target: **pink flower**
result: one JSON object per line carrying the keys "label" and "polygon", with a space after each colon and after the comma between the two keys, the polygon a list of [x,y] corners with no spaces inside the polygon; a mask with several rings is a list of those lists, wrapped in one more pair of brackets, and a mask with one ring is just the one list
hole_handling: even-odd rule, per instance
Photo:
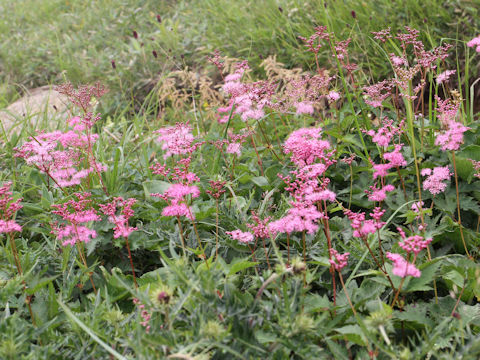
{"label": "pink flower", "polygon": [[404,65],[406,65],[406,60],[404,58],[396,56],[397,55],[391,54],[390,53],[390,58],[394,66],[398,67]]}
{"label": "pink flower", "polygon": [[22,230],[22,227],[19,225],[13,220],[0,220],[0,233],[4,233],[19,232]]}
{"label": "pink flower", "polygon": [[175,217],[184,216],[191,220],[194,220],[193,215],[188,206],[184,203],[174,203],[171,205],[169,205],[165,207],[162,211],[162,216],[173,216]]}
{"label": "pink flower", "polygon": [[476,52],[480,52],[480,36],[477,37],[469,41],[467,44],[468,47],[474,47],[476,48]]}
{"label": "pink flower", "polygon": [[336,194],[330,190],[326,189],[318,192],[314,192],[305,196],[306,200],[311,201],[309,202],[327,201],[334,202],[336,198]]}
{"label": "pink flower", "polygon": [[62,241],[63,246],[71,245],[75,245],[77,242],[81,242],[88,243],[91,239],[96,238],[97,234],[95,230],[90,229],[85,226],[81,225],[72,225],[68,224],[57,228],[53,230],[56,233],[58,240]]}
{"label": "pink flower", "polygon": [[319,128],[302,128],[291,133],[284,145],[284,151],[286,154],[291,153],[291,159],[297,166],[301,167],[312,164],[315,160],[325,156],[325,151],[329,149],[330,145],[328,141],[320,139],[322,130]]}
{"label": "pink flower", "polygon": [[383,154],[383,158],[388,161],[389,161],[389,165],[391,165],[391,167],[403,167],[407,165],[407,163],[404,158],[401,152],[400,152],[403,146],[403,144],[396,144],[395,146],[395,150]]}
{"label": "pink flower", "polygon": [[387,195],[386,194],[387,192],[391,192],[395,189],[393,185],[389,184],[381,188],[376,188],[376,186],[371,186],[369,192],[368,190],[364,191],[368,194],[368,200],[371,201],[375,201],[380,202],[384,201]]}
{"label": "pink flower", "polygon": [[166,201],[169,204],[163,209],[162,214],[164,216],[185,216],[191,220],[194,220],[194,216],[192,211],[188,205],[186,204],[187,200],[187,196],[191,196],[191,198],[195,198],[200,195],[200,191],[197,186],[193,185],[188,185],[177,183],[171,185],[163,194],[157,193],[152,193],[151,196],[160,198]]}
{"label": "pink flower", "polygon": [[52,213],[60,216],[65,221],[61,225],[55,224],[54,223],[52,232],[56,235],[59,240],[63,241],[62,246],[73,245],[78,242],[88,243],[93,238],[97,236],[95,230],[90,229],[83,224],[93,221],[100,221],[101,219],[97,214],[96,210],[91,207],[91,193],[75,193],[74,195],[78,200],[69,200],[62,204],[55,204],[51,206],[55,209]]}
{"label": "pink flower", "polygon": [[334,101],[336,101],[340,99],[340,94],[338,92],[334,91],[330,91],[327,96],[329,100]]}
{"label": "pink flower", "polygon": [[[137,230],[137,228],[131,227],[128,225],[128,221],[131,216],[133,216],[133,212],[132,207],[136,200],[135,198],[131,198],[125,201],[122,197],[115,197],[112,202],[105,205],[100,204],[99,206],[102,211],[105,215],[109,216],[109,221],[115,224],[114,233],[114,238],[124,237],[125,238],[129,236],[133,231]],[[120,214],[117,214],[117,207],[121,207]]]}
{"label": "pink flower", "polygon": [[194,185],[187,185],[181,184],[177,183],[179,184],[173,184],[165,191],[164,195],[170,198],[178,201],[182,201],[186,196],[191,195],[193,199],[194,198],[198,197],[200,195],[200,191],[198,187]]}
{"label": "pink flower", "polygon": [[416,268],[414,264],[409,263],[399,254],[387,252],[385,256],[393,262],[393,274],[403,278],[407,276],[411,276],[417,278],[421,276],[420,270]]}
{"label": "pink flower", "polygon": [[333,259],[329,260],[330,264],[334,267],[336,271],[340,272],[347,264],[348,258],[350,254],[350,253],[339,254],[334,248],[330,249],[330,255]]}
{"label": "pink flower", "polygon": [[423,209],[424,202],[422,201],[418,201],[420,202],[416,202],[411,206],[411,210],[417,213],[420,213]]}
{"label": "pink flower", "polygon": [[270,223],[268,226],[268,230],[273,234],[280,233],[287,233],[307,231],[310,235],[314,233],[318,230],[318,221],[322,216],[315,206],[297,202],[294,202],[288,211],[286,216]]}
{"label": "pink flower", "polygon": [[456,70],[447,70],[437,75],[436,82],[438,84],[440,84],[446,81],[450,78],[451,75],[455,74]]}
{"label": "pink flower", "polygon": [[393,120],[389,120],[388,118],[384,118],[382,122],[382,126],[377,131],[371,130],[368,131],[367,134],[372,137],[372,141],[382,147],[387,148],[392,140],[395,134],[402,134],[401,126],[402,128],[402,123],[398,127],[393,125]]}
{"label": "pink flower", "polygon": [[268,217],[264,219],[262,221],[254,211],[252,211],[252,218],[254,221],[254,223],[248,223],[247,226],[254,233],[255,237],[260,238],[266,238],[270,237],[270,234],[268,228],[268,222],[272,218]]}
{"label": "pink flower", "polygon": [[353,235],[354,237],[367,238],[370,233],[374,233],[383,227],[384,223],[380,221],[380,219],[384,212],[380,208],[376,207],[373,214],[375,219],[365,220],[365,213],[356,213],[350,210],[345,210],[344,212],[347,216],[351,222],[351,226],[354,230]]}
{"label": "pink flower", "polygon": [[155,132],[160,134],[156,141],[162,144],[162,150],[166,151],[164,158],[165,159],[173,155],[181,155],[191,153],[196,149],[194,142],[195,139],[191,132],[191,128],[188,124],[178,123],[172,127],[168,127],[155,131]]}
{"label": "pink flower", "polygon": [[447,130],[442,134],[438,135],[435,141],[435,145],[439,145],[443,151],[452,150],[458,150],[460,146],[463,142],[463,133],[470,129],[459,122],[449,121]]}
{"label": "pink flower", "polygon": [[324,174],[327,169],[326,165],[322,163],[315,163],[317,164],[308,165],[302,168],[301,170],[303,174],[304,175],[309,178],[315,178]]}
{"label": "pink flower", "polygon": [[469,159],[473,166],[475,170],[475,172],[474,176],[478,178],[480,178],[480,161],[476,161],[472,159]]}
{"label": "pink flower", "polygon": [[24,207],[19,203],[23,200],[21,198],[14,201],[12,196],[13,194],[10,189],[12,182],[8,182],[0,187],[0,233],[4,233],[19,232],[22,230],[21,226],[16,223],[12,218],[18,210]]}
{"label": "pink flower", "polygon": [[85,152],[91,153],[91,147],[98,137],[98,135],[89,133],[85,134],[80,133],[87,128],[83,122],[78,124],[80,117],[75,117],[69,120],[69,125],[74,125],[74,130],[70,130],[64,133],[57,131],[46,133],[40,133],[30,138],[30,141],[24,143],[21,147],[15,148],[15,156],[25,159],[26,163],[34,166],[47,175],[52,178],[57,186],[64,187],[79,185],[84,178],[94,171],[100,172],[106,170],[106,166],[97,163],[93,156],[87,158],[89,161],[89,167],[82,169],[85,157]]}
{"label": "pink flower", "polygon": [[293,105],[296,107],[296,113],[297,115],[306,114],[312,115],[314,113],[314,109],[312,104],[309,102],[308,102],[302,101],[304,102],[299,102]]}
{"label": "pink flower", "polygon": [[241,156],[241,144],[239,143],[229,143],[226,150],[226,153],[235,154],[239,157]]}
{"label": "pink flower", "polygon": [[427,248],[428,244],[430,244],[432,240],[432,238],[425,239],[421,236],[419,235],[415,235],[408,237],[408,238],[404,236],[404,232],[403,234],[401,233],[402,236],[404,240],[398,243],[400,247],[408,253],[412,252],[416,255],[422,251],[423,249]]}
{"label": "pink flower", "polygon": [[363,88],[365,97],[365,103],[374,107],[381,107],[383,101],[390,97],[391,93],[392,85],[390,81],[385,80],[378,83],[370,86],[366,86]]}
{"label": "pink flower", "polygon": [[430,169],[422,169],[421,174],[424,176],[429,175],[423,183],[423,189],[429,191],[432,195],[436,195],[440,193],[445,191],[447,184],[443,182],[449,179],[452,174],[447,166],[443,167],[434,167],[433,171]]}
{"label": "pink flower", "polygon": [[373,167],[374,170],[373,179],[375,179],[380,176],[382,178],[386,177],[388,174],[388,170],[393,166],[390,164],[374,164]]}
{"label": "pink flower", "polygon": [[225,232],[233,238],[231,239],[237,240],[241,243],[245,244],[252,243],[254,240],[254,235],[249,232],[243,232],[240,230],[233,230],[235,231]]}

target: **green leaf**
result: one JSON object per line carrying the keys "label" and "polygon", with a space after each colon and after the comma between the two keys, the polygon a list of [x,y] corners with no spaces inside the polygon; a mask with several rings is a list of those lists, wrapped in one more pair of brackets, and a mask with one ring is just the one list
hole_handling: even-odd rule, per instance
{"label": "green leaf", "polygon": [[145,197],[149,198],[152,193],[159,193],[163,194],[170,186],[171,184],[167,182],[159,180],[150,180],[142,183],[144,189]]}
{"label": "green leaf", "polygon": [[27,294],[32,295],[36,292],[38,291],[49,284],[55,279],[59,277],[61,275],[56,275],[50,277],[41,279],[33,285],[34,284],[28,284],[31,286],[26,289]]}
{"label": "green leaf", "polygon": [[128,360],[103,341],[88,327],[79,319],[72,312],[61,300],[57,299],[58,304],[61,306],[67,316],[71,321],[75,323],[91,337],[95,341],[101,346],[108,352],[118,359],[123,360]]}
{"label": "green leaf", "polygon": [[304,309],[305,313],[310,313],[324,311],[324,310],[329,308],[330,307],[330,303],[329,299],[325,296],[321,296],[317,294],[310,294],[308,295],[307,295],[304,301]]}
{"label": "green leaf", "polygon": [[259,330],[255,332],[255,336],[258,342],[259,342],[262,344],[274,342],[278,341],[277,340],[277,336],[274,334],[265,332],[261,330]]}
{"label": "green leaf", "polygon": [[464,283],[464,278],[459,272],[455,270],[452,270],[442,275],[442,279],[451,281],[457,286],[461,288],[463,287]]}
{"label": "green leaf", "polygon": [[402,290],[406,292],[421,291],[428,291],[432,289],[428,284],[432,282],[435,277],[437,270],[441,264],[438,260],[433,262],[427,263],[418,267],[421,271],[421,276],[418,278],[412,278],[406,287]]}
{"label": "green leaf", "polygon": [[427,309],[423,304],[415,304],[415,306],[410,305],[405,307],[403,311],[394,311],[394,317],[400,320],[407,321],[415,325],[427,326],[431,328],[434,326],[434,322],[429,318],[427,316]]}
{"label": "green leaf", "polygon": [[262,188],[265,188],[270,186],[268,179],[263,176],[258,176],[260,177],[255,177],[251,178],[251,181],[255,184]]}
{"label": "green leaf", "polygon": [[326,339],[327,344],[329,348],[333,354],[335,359],[342,359],[347,360],[348,358],[348,354],[346,349],[344,346],[340,346],[339,344],[335,342],[330,339]]}
{"label": "green leaf", "polygon": [[460,177],[466,181],[470,182],[473,176],[474,170],[473,166],[470,159],[480,161],[480,145],[469,145],[461,151],[456,154],[456,162],[457,172]]}
{"label": "green leaf", "polygon": [[348,325],[338,328],[336,328],[335,331],[343,335],[350,341],[359,345],[363,346],[366,344],[365,343],[363,339],[363,333],[359,325]]}
{"label": "green leaf", "polygon": [[227,276],[230,276],[238,272],[257,265],[258,264],[257,262],[245,261],[241,261],[231,265],[228,273]]}

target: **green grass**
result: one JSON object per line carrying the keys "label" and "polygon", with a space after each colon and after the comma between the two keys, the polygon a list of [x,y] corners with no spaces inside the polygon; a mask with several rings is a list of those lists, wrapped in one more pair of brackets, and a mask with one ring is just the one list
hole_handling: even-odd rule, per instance
{"label": "green grass", "polygon": [[[99,162],[109,165],[102,178],[110,196],[105,195],[95,175],[65,194],[54,187],[44,174],[14,156],[14,148],[25,142],[29,134],[0,134],[0,182],[13,181],[14,198],[24,198],[15,219],[24,227],[14,238],[25,275],[18,275],[9,236],[0,233],[0,359],[255,359],[370,358],[369,351],[381,359],[440,358],[477,359],[480,352],[478,337],[480,330],[478,232],[480,182],[474,178],[470,158],[480,159],[480,127],[467,89],[478,76],[478,55],[463,44],[479,32],[479,1],[329,1],[325,11],[324,1],[275,0],[253,1],[204,0],[190,1],[124,0],[96,1],[0,1],[0,106],[10,103],[27,88],[70,80],[76,84],[101,81],[111,89],[97,108],[104,115],[93,129],[99,136],[93,150]],[[302,263],[302,234],[292,234],[289,239],[294,267],[285,268],[287,250],[285,234],[273,241],[267,240],[271,270],[260,239],[253,258],[249,248],[232,240],[225,231],[247,228],[252,209],[276,219],[285,214],[290,199],[278,174],[287,175],[294,167],[281,147],[288,134],[303,126],[316,126],[321,115],[324,137],[336,148],[335,159],[357,154],[352,168],[340,161],[329,168],[330,188],[337,192],[337,200],[356,211],[371,212],[373,205],[364,193],[372,183],[370,157],[379,163],[382,150],[360,130],[376,126],[370,121],[380,113],[363,102],[361,86],[393,75],[387,53],[396,51],[392,44],[378,45],[369,32],[392,26],[392,33],[406,25],[419,29],[428,49],[446,41],[457,44],[445,64],[439,64],[439,70],[455,69],[466,101],[459,117],[473,129],[466,133],[464,146],[457,154],[463,229],[472,260],[465,255],[456,215],[456,194],[453,176],[445,193],[434,197],[424,191],[423,200],[434,209],[426,214],[427,236],[433,237],[431,262],[423,251],[417,262],[423,277],[406,279],[399,304],[391,305],[394,292],[361,240],[352,236],[351,225],[336,202],[329,205],[331,239],[339,252],[350,252],[349,264],[343,271],[347,292],[338,283],[335,306],[325,232],[307,235],[307,264]],[[361,69],[355,73],[358,89],[339,73],[327,45],[320,54],[320,64],[336,76],[330,87],[342,93],[343,102],[308,116],[270,112],[256,124],[256,151],[248,139],[239,158],[221,154],[209,141],[221,140],[230,128],[237,133],[246,125],[235,116],[227,126],[217,123],[209,105],[200,104],[199,89],[182,88],[189,99],[180,109],[172,106],[174,99],[158,104],[157,82],[187,66],[195,73],[206,73],[217,83],[220,77],[204,58],[216,48],[230,56],[250,60],[253,80],[265,79],[261,59],[273,54],[290,68],[299,66],[315,72],[313,56],[306,52],[298,36],[310,36],[315,26],[327,23],[337,39],[353,38],[349,53]],[[393,170],[385,180],[397,188],[384,202],[386,225],[379,231],[385,251],[399,251],[396,225],[411,230],[420,222],[410,207],[418,198],[415,161],[422,167],[451,166],[451,158],[433,144],[440,129],[430,91],[425,101],[432,101],[432,110],[426,114],[424,130],[407,101],[409,132],[396,140],[405,143],[404,155],[409,165],[400,171],[407,195],[403,194],[398,174]],[[166,182],[148,168],[163,157],[154,131],[178,121],[191,123],[195,135],[208,142],[196,152],[191,166],[199,176],[200,196],[193,200],[197,228],[183,217],[181,230],[176,218],[161,216],[165,202],[150,197],[150,193],[165,191]],[[88,268],[79,260],[77,247],[63,247],[50,230],[57,217],[51,213],[52,205],[70,199],[74,191],[91,191],[96,203],[107,203],[113,195],[138,199],[130,225],[139,227],[128,237],[140,289],[135,289],[124,239],[113,239],[113,225],[105,218],[94,225],[98,236],[84,246]],[[206,193],[210,180],[227,180],[226,193],[219,199],[219,259],[215,261],[216,231],[216,202]],[[140,310],[131,299],[138,298],[152,316],[150,333],[146,332]],[[391,104],[382,113],[397,121],[403,118],[405,108]],[[33,326],[25,300],[32,294],[32,309],[37,323]],[[369,236],[368,244],[378,256],[378,238]],[[196,231],[207,250],[208,261],[203,261]],[[185,235],[188,257],[183,259],[180,232]],[[265,171],[262,177],[255,152],[260,153]],[[168,158],[167,166],[176,166],[179,158]],[[347,291],[355,306],[357,315],[349,307]],[[89,279],[91,275],[99,292],[95,295]],[[394,287],[399,288],[400,278],[394,277]],[[413,154],[409,142],[417,145]]]}
{"label": "green grass", "polygon": [[[289,67],[310,67],[311,63],[298,40],[298,35],[307,36],[315,26],[324,24],[324,12],[326,8],[330,28],[338,38],[351,37],[353,42],[352,53],[361,67],[376,70],[371,74],[375,80],[381,78],[390,71],[384,56],[373,43],[370,32],[390,26],[394,32],[407,24],[421,31],[422,40],[436,46],[445,38],[468,40],[479,30],[479,1],[386,1],[342,1],[328,2],[325,9],[322,1],[274,0],[251,1],[205,0],[192,1],[112,0],[97,2],[50,0],[21,0],[13,2],[0,0],[2,42],[0,48],[0,97],[4,104],[18,96],[27,88],[69,80],[77,84],[101,81],[112,89],[110,101],[104,104],[108,113],[115,107],[133,101],[141,101],[162,76],[173,70],[182,69],[187,65],[194,69],[205,67],[205,57],[216,49],[229,56],[249,59],[255,70],[261,59],[274,54]],[[138,41],[133,38],[133,29],[140,35]],[[113,59],[117,64],[115,71],[110,64]],[[162,23],[158,23],[155,15],[161,15]],[[159,54],[156,60],[152,54],[153,49]],[[322,62],[328,61],[324,52]],[[473,78],[477,69],[471,69]]]}

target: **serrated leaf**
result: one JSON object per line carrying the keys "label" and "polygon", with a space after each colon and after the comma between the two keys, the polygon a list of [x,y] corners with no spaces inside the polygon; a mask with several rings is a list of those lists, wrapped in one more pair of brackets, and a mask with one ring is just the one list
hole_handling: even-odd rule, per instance
{"label": "serrated leaf", "polygon": [[395,318],[412,323],[419,325],[431,327],[434,326],[434,322],[429,318],[427,316],[427,308],[422,304],[417,304],[415,305],[406,306],[403,311],[395,311],[394,314]]}
{"label": "serrated leaf", "polygon": [[330,307],[330,303],[329,299],[325,296],[321,296],[317,294],[310,294],[305,298],[304,305],[304,310],[306,313],[310,313],[322,311],[329,308]]}
{"label": "serrated leaf", "polygon": [[49,277],[40,279],[33,287],[30,283],[30,287],[26,289],[27,294],[32,295],[36,292],[38,291],[49,284],[54,280],[60,276],[61,275],[57,275]]}

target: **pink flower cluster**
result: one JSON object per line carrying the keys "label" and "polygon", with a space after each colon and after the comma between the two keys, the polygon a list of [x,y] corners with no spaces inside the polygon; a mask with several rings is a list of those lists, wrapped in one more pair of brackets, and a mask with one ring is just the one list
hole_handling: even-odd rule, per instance
{"label": "pink flower cluster", "polygon": [[375,207],[373,213],[369,213],[372,219],[365,220],[365,212],[356,213],[348,209],[344,210],[345,216],[346,214],[351,223],[351,227],[354,229],[353,236],[361,238],[366,239],[371,232],[371,234],[375,233],[382,228],[385,223],[381,219],[386,210],[383,210],[379,207]]}
{"label": "pink flower cluster", "polygon": [[19,203],[23,200],[21,198],[14,201],[12,196],[13,194],[10,189],[12,184],[13,183],[9,182],[4,184],[0,188],[0,233],[5,233],[20,232],[22,229],[20,225],[15,222],[12,218],[18,210],[22,208],[22,205]]}
{"label": "pink flower cluster", "polygon": [[141,318],[142,316],[142,321],[139,323],[145,328],[145,332],[148,334],[150,331],[151,327],[149,324],[151,318],[151,314],[145,309],[145,305],[141,303],[139,299],[135,298],[134,297],[133,302],[133,303],[138,306],[141,311],[140,314]]}
{"label": "pink flower cluster", "polygon": [[85,224],[94,221],[99,221],[101,220],[96,211],[91,205],[91,194],[86,192],[82,193],[78,192],[73,195],[77,200],[72,199],[62,204],[55,204],[51,206],[55,209],[52,213],[60,216],[65,221],[60,224],[54,224],[52,232],[61,241],[63,246],[70,245],[74,245],[78,242],[88,243],[91,239],[96,238],[97,234],[95,230],[88,228]]}
{"label": "pink flower cluster", "polygon": [[435,167],[433,170],[429,168],[425,168],[421,170],[421,176],[427,176],[426,180],[423,183],[423,189],[429,191],[432,195],[436,195],[440,193],[445,191],[447,184],[443,182],[449,179],[452,174],[447,166],[443,167]]}
{"label": "pink flower cluster", "polygon": [[249,119],[253,119],[257,120],[261,118],[265,115],[263,108],[268,105],[271,105],[271,98],[275,91],[276,85],[265,80],[254,83],[244,83],[241,81],[244,73],[248,68],[248,63],[245,61],[238,64],[235,72],[225,77],[225,83],[222,89],[230,98],[228,105],[217,109],[218,112],[225,115],[219,117],[218,123],[227,123],[231,113],[240,115],[243,121],[247,121]]}
{"label": "pink flower cluster", "polygon": [[271,105],[277,111],[283,113],[290,111],[291,107],[294,107],[297,115],[306,114],[312,115],[314,113],[315,107],[323,107],[325,102],[334,102],[340,99],[340,94],[337,92],[329,89],[330,80],[332,79],[326,71],[315,75],[305,75],[298,79],[293,79],[288,82],[283,93],[276,94],[276,102]]}
{"label": "pink flower cluster", "polygon": [[240,230],[236,229],[238,230],[230,231],[225,232],[233,238],[231,239],[237,240],[241,243],[245,244],[252,243],[254,239],[254,235],[249,232],[244,232]]}
{"label": "pink flower cluster", "polygon": [[340,272],[347,264],[348,258],[350,254],[350,253],[339,254],[334,248],[330,249],[330,255],[331,259],[329,260],[330,264],[334,267],[336,271]]}
{"label": "pink flower cluster", "polygon": [[400,233],[402,237],[402,241],[398,243],[400,247],[408,253],[414,253],[416,256],[432,242],[432,238],[425,239],[421,236],[419,235],[415,235],[407,237],[405,235],[402,230]]}
{"label": "pink flower cluster", "polygon": [[269,231],[273,234],[282,233],[287,233],[307,231],[307,233],[312,234],[318,230],[318,220],[322,218],[322,213],[320,213],[314,205],[308,204],[301,202],[291,202],[292,207],[287,212],[286,216],[270,223],[268,227]]}
{"label": "pink flower cluster", "polygon": [[175,126],[170,127],[166,127],[154,132],[161,135],[156,139],[162,146],[162,150],[165,150],[164,160],[173,155],[182,155],[191,153],[195,150],[197,145],[194,143],[195,139],[191,132],[192,129],[188,123],[176,123]]}
{"label": "pink flower cluster", "polygon": [[387,148],[390,144],[392,140],[395,135],[399,135],[403,133],[402,126],[403,126],[403,122],[398,125],[400,126],[394,126],[394,121],[385,117],[382,122],[382,126],[376,131],[372,129],[366,132],[370,136],[372,137],[372,141],[382,147]]}
{"label": "pink flower cluster", "polygon": [[476,52],[480,52],[480,36],[477,37],[471,40],[467,43],[467,46],[470,47],[475,48]]}
{"label": "pink flower cluster", "polygon": [[194,185],[188,185],[177,183],[171,185],[163,194],[157,193],[152,193],[151,196],[160,198],[166,201],[169,204],[162,211],[162,216],[173,216],[175,217],[184,216],[191,220],[194,220],[194,216],[191,208],[187,205],[188,197],[193,198],[197,198],[200,194],[199,188]]}
{"label": "pink flower cluster", "polygon": [[247,226],[253,233],[256,238],[264,239],[270,237],[270,234],[268,228],[268,224],[271,218],[272,217],[266,217],[266,218],[262,220],[253,210],[252,212],[252,217],[253,223],[248,223]]}
{"label": "pink flower cluster", "polygon": [[463,133],[471,128],[465,126],[459,122],[453,121],[449,121],[447,125],[447,129],[443,133],[438,135],[435,141],[435,144],[440,146],[443,151],[451,150],[452,151],[458,150],[463,142]]}
{"label": "pink flower cluster", "polygon": [[152,173],[158,175],[162,175],[170,181],[178,182],[189,185],[200,180],[195,173],[188,171],[191,163],[192,157],[190,156],[177,161],[177,165],[173,169],[167,168],[167,166],[163,164],[156,163],[150,167]]}
{"label": "pink flower cluster", "polygon": [[314,112],[314,108],[311,102],[309,101],[302,101],[294,104],[294,105],[296,108],[296,113],[297,115],[306,114],[312,115]]}
{"label": "pink flower cluster", "polygon": [[437,75],[436,82],[438,84],[440,84],[448,80],[451,76],[452,75],[456,73],[456,70],[447,70]]}
{"label": "pink flower cluster", "polygon": [[[403,50],[401,56],[390,54],[390,58],[395,74],[394,78],[384,80],[374,85],[364,87],[365,102],[374,107],[383,107],[382,103],[391,96],[393,89],[397,88],[398,94],[410,101],[416,99],[417,95],[425,85],[425,81],[421,80],[413,90],[413,96],[409,89],[409,85],[416,75],[421,71],[425,73],[436,68],[438,62],[444,60],[448,55],[448,51],[452,46],[448,44],[441,45],[429,51],[425,50],[424,44],[418,38],[420,32],[405,25],[406,32],[397,34],[394,38],[400,41],[400,46]],[[375,38],[383,42],[394,37],[390,33],[390,29],[386,29],[379,32],[373,33]],[[409,63],[405,54],[410,52],[408,48],[412,48],[414,56],[413,60]],[[440,80],[444,81],[452,74],[443,74]]]}
{"label": "pink flower cluster", "polygon": [[387,192],[390,192],[396,189],[395,188],[394,186],[390,184],[384,185],[386,186],[381,186],[377,188],[377,182],[374,186],[370,186],[370,190],[365,190],[365,192],[368,196],[368,200],[371,201],[377,202],[381,202],[385,200],[387,196]]}
{"label": "pink flower cluster", "polygon": [[[30,137],[30,141],[15,149],[15,156],[23,158],[27,164],[34,166],[40,171],[50,177],[60,187],[68,187],[80,184],[82,180],[94,171],[100,172],[106,170],[105,166],[96,162],[93,156],[91,156],[92,146],[98,138],[98,134],[91,134],[81,117],[73,117],[67,122],[72,128],[66,132],[56,131],[45,133],[40,133],[34,136]],[[88,167],[82,168],[84,163],[85,153],[87,153]]]}
{"label": "pink flower cluster", "polygon": [[[94,99],[98,99],[108,92],[107,88],[99,82],[96,82],[93,86],[87,85],[80,85],[76,90],[71,83],[66,83],[56,87],[55,88],[56,91],[68,97],[71,102],[82,110],[84,114],[87,114],[89,109],[91,109],[93,104],[92,104]],[[85,120],[85,124],[90,128],[93,126],[93,123]],[[91,114],[85,118],[92,118]]]}
{"label": "pink flower cluster", "polygon": [[477,161],[470,159],[475,170],[475,172],[474,176],[478,178],[480,178],[480,161]]}
{"label": "pink flower cluster", "polygon": [[298,38],[305,42],[305,45],[309,51],[315,54],[318,54],[323,45],[323,40],[327,40],[327,42],[330,38],[330,34],[327,31],[327,27],[325,26],[319,26],[315,28],[315,33],[311,35],[308,39],[304,37],[300,36]]}
{"label": "pink flower cluster", "polygon": [[286,184],[285,190],[291,194],[294,200],[290,202],[291,206],[284,217],[269,223],[268,228],[270,234],[300,232],[305,231],[310,234],[316,233],[319,220],[328,218],[325,204],[325,210],[320,210],[322,206],[316,204],[323,204],[327,201],[331,202],[336,200],[336,194],[327,188],[330,181],[324,174],[328,167],[337,161],[333,159],[334,151],[329,151],[330,147],[329,142],[321,139],[321,128],[302,128],[291,133],[283,147],[286,154],[290,153],[292,162],[298,167],[290,172],[294,179],[289,176],[283,177],[279,175]]}
{"label": "pink flower cluster", "polygon": [[242,145],[246,140],[247,137],[251,135],[251,131],[246,131],[244,132],[239,134],[235,134],[230,132],[228,135],[229,136],[229,140],[227,143],[226,153],[232,154],[236,154],[239,158],[241,155],[241,149]]}
{"label": "pink flower cluster", "polygon": [[407,163],[403,156],[403,155],[400,151],[402,150],[403,146],[403,144],[397,144],[396,143],[395,148],[392,152],[387,152],[383,154],[383,156],[384,160],[388,161],[388,166],[389,164],[390,168],[397,167],[403,167],[407,165]]}
{"label": "pink flower cluster", "polygon": [[403,278],[407,276],[411,276],[417,278],[421,276],[421,272],[415,265],[408,262],[399,254],[387,252],[385,256],[393,262],[393,274]]}
{"label": "pink flower cluster", "polygon": [[291,153],[291,159],[297,166],[301,167],[312,164],[317,160],[324,158],[326,151],[330,149],[330,145],[328,141],[321,139],[322,128],[302,128],[295,131],[290,134],[284,145],[284,152],[287,154]]}
{"label": "pink flower cluster", "polygon": [[391,96],[392,86],[391,82],[385,80],[380,82],[373,85],[363,87],[364,93],[365,103],[373,107],[381,107],[384,100]]}
{"label": "pink flower cluster", "polygon": [[[129,218],[133,216],[134,213],[132,209],[133,204],[135,204],[136,200],[135,198],[130,198],[125,200],[121,197],[115,197],[112,202],[104,205],[102,204],[99,205],[100,208],[105,215],[109,216],[109,221],[115,224],[114,233],[114,239],[121,237],[127,238],[133,231],[137,230],[137,228],[128,226],[128,222]],[[117,215],[117,208],[120,208],[120,214]]]}

